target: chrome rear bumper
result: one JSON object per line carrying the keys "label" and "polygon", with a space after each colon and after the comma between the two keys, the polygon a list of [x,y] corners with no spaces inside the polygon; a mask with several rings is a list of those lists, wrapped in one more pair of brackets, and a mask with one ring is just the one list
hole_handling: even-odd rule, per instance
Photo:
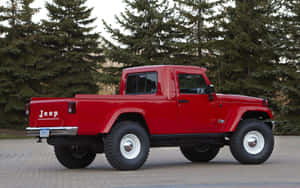
{"label": "chrome rear bumper", "polygon": [[49,129],[49,136],[73,136],[77,135],[78,127],[27,127],[26,130],[26,135],[29,136],[35,136],[39,137],[40,135],[40,130],[43,129]]}

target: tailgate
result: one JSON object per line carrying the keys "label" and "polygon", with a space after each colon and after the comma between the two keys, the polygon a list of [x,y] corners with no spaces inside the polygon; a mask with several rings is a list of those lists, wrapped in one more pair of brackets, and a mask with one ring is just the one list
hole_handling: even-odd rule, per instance
{"label": "tailgate", "polygon": [[76,100],[72,98],[32,98],[30,104],[29,126],[32,127],[57,127],[76,126],[77,122],[76,107]]}

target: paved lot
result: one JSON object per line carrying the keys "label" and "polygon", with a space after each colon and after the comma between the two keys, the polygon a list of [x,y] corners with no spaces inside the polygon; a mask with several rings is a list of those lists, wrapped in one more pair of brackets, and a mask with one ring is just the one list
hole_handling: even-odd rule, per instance
{"label": "paved lot", "polygon": [[106,188],[106,187],[119,188],[123,187],[128,188],[200,188],[204,187],[215,188],[225,187],[226,188],[251,188],[255,187],[268,188],[300,188],[300,136],[297,137],[276,137],[276,143],[274,153],[268,161],[262,165],[242,165],[236,162],[231,155],[228,147],[223,148],[217,158],[210,163],[206,164],[193,164],[187,161],[181,154],[177,148],[160,148],[152,149],[148,160],[142,169],[135,171],[117,171],[111,168],[106,161],[104,155],[98,155],[95,161],[87,169],[75,170],[66,169],[57,162],[53,152],[53,148],[44,143],[38,145],[33,139],[17,140],[0,140],[0,188],[33,188],[38,187],[42,188],[53,187],[57,188],[64,187],[69,188],[76,187],[87,188],[91,187]]}

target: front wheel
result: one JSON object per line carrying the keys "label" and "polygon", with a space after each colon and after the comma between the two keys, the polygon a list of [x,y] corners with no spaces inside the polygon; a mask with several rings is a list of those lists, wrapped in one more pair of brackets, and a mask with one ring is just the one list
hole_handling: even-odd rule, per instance
{"label": "front wheel", "polygon": [[273,150],[274,144],[274,137],[271,128],[267,126],[262,122],[258,120],[244,120],[239,126],[232,136],[230,140],[230,149],[235,159],[244,164],[259,164],[265,162],[270,156]]}
{"label": "front wheel", "polygon": [[67,168],[72,169],[84,168],[93,162],[95,158],[96,154],[96,153],[90,150],[89,148],[77,145],[73,145],[69,146],[54,146],[55,155],[60,163]]}
{"label": "front wheel", "polygon": [[214,158],[218,153],[220,148],[219,147],[207,144],[203,144],[205,145],[189,146],[180,146],[180,149],[183,155],[189,160],[193,162],[208,162]]}

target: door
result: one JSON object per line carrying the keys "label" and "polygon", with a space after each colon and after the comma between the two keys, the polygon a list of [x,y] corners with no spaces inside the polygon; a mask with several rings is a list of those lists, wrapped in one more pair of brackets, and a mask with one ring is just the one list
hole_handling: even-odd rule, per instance
{"label": "door", "polygon": [[215,100],[209,101],[208,96],[205,91],[208,85],[204,79],[203,75],[199,74],[181,73],[177,73],[177,81],[178,99],[177,97],[178,102],[179,116],[180,125],[182,128],[182,133],[204,133],[215,132],[216,118],[216,104]]}

